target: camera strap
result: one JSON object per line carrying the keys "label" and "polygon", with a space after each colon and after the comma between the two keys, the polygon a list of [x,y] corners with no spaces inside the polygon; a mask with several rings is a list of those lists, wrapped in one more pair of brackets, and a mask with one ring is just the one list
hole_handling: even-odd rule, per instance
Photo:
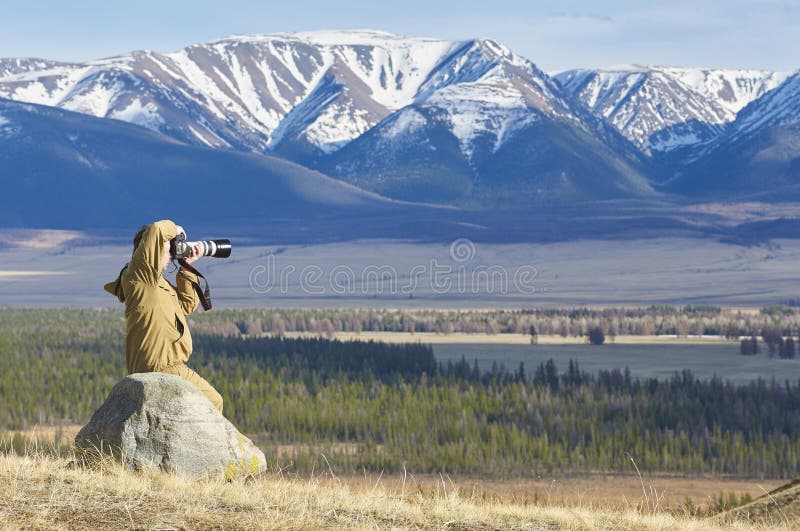
{"label": "camera strap", "polygon": [[200,286],[199,282],[190,281],[199,298],[204,311],[207,311],[212,308],[212,305],[210,297],[210,288],[207,279],[195,268],[183,259],[179,259],[178,262],[182,268],[196,275],[205,281],[205,290]]}

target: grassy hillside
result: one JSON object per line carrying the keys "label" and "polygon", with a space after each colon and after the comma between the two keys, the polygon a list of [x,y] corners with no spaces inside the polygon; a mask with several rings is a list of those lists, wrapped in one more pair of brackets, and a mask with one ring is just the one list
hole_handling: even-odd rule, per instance
{"label": "grassy hillside", "polygon": [[133,528],[179,529],[184,528],[268,529],[333,528],[364,529],[384,528],[417,529],[667,529],[795,529],[800,521],[773,511],[762,514],[758,522],[749,521],[746,516],[710,519],[663,512],[655,505],[632,500],[629,505],[615,509],[604,509],[585,505],[565,506],[494,499],[488,500],[461,492],[456,485],[443,479],[441,487],[429,492],[416,491],[411,480],[397,488],[388,488],[380,481],[361,486],[345,485],[330,473],[310,479],[285,477],[276,472],[241,483],[227,483],[212,481],[192,482],[152,472],[134,474],[126,472],[113,463],[102,464],[91,470],[72,465],[70,460],[37,455],[0,454],[0,526],[58,529]]}

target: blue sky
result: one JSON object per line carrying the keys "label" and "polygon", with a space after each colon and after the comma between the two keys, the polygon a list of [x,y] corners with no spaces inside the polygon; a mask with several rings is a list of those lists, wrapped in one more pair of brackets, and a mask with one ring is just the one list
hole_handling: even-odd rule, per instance
{"label": "blue sky", "polygon": [[33,56],[64,60],[88,60],[145,48],[165,52],[229,35],[325,29],[375,28],[406,35],[461,39],[476,37],[492,37],[549,71],[578,67],[597,67],[631,63],[692,66],[764,68],[780,70],[800,69],[800,0],[734,0],[586,1],[568,0],[540,2],[520,0],[444,1],[405,0],[401,2],[290,0],[279,2],[232,0],[157,1],[143,0],[128,2],[88,0],[78,2],[10,0],[0,4],[0,57]]}

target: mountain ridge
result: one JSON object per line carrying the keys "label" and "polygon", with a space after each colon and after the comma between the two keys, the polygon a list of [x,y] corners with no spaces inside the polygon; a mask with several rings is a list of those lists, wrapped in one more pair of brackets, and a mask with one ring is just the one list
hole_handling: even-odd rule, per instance
{"label": "mountain ridge", "polygon": [[664,153],[711,140],[725,131],[727,125],[735,120],[737,113],[748,104],[775,88],[788,77],[790,73],[761,70],[736,70],[632,65],[613,69],[588,69],[568,70],[555,75],[556,80],[598,115],[608,120],[624,135],[646,153]]}
{"label": "mountain ridge", "polygon": [[780,201],[800,199],[800,71],[788,78],[779,86],[744,108],[721,136],[713,143],[700,146],[692,155],[692,163],[678,170],[669,185],[671,189],[689,196],[740,196],[746,194],[755,199]]}
{"label": "mountain ridge", "polygon": [[[548,76],[533,63],[492,39],[449,40],[399,36],[375,30],[348,30],[254,35],[236,35],[166,53],[143,50],[82,63],[16,58],[0,59],[0,96],[131,123],[157,132],[183,144],[274,155],[395,199],[491,207],[511,201],[522,205],[545,201],[655,198],[666,192],[692,195],[690,178],[698,168],[713,172],[712,156],[739,131],[744,139],[771,138],[766,132],[776,124],[757,115],[770,112],[765,106],[751,106],[777,90],[790,75],[771,71],[638,66],[610,69],[579,69]],[[794,110],[790,105],[782,122],[779,127],[791,127]],[[780,149],[793,151],[795,144],[783,142]]]}

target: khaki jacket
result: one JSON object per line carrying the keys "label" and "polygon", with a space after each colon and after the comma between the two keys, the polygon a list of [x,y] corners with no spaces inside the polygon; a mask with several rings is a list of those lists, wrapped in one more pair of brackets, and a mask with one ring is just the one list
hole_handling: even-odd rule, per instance
{"label": "khaki jacket", "polygon": [[126,327],[126,360],[128,373],[149,372],[159,372],[165,368],[187,361],[192,351],[192,340],[185,318],[196,309],[199,300],[191,282],[197,282],[197,276],[181,269],[177,275],[177,286],[173,286],[163,277],[160,265],[164,251],[164,244],[178,235],[176,225],[172,221],[162,220],[149,225],[144,232],[140,243],[117,280],[105,285],[104,289],[119,298],[125,305]]}

